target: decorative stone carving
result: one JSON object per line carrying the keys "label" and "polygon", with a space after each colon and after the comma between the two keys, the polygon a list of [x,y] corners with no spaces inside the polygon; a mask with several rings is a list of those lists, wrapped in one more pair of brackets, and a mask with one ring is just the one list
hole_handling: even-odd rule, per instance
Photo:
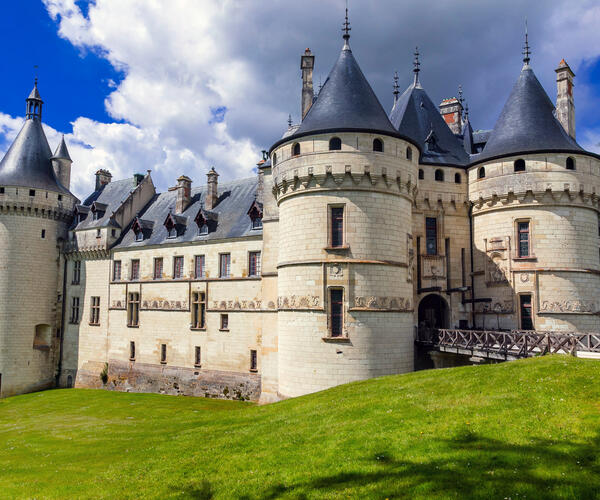
{"label": "decorative stone carving", "polygon": [[236,299],[224,301],[226,300],[219,301],[213,300],[211,310],[216,311],[241,311],[260,310],[262,306],[262,300],[256,299],[252,300],[240,299],[236,298]]}
{"label": "decorative stone carving", "polygon": [[407,278],[407,282],[411,283],[413,282],[414,266],[414,255],[415,253],[413,245],[413,238],[411,234],[407,234],[407,255],[408,259]]}
{"label": "decorative stone carving", "polygon": [[320,297],[311,295],[301,296],[291,295],[290,297],[282,296],[278,297],[278,309],[291,309],[295,310],[312,309],[320,309]]}
{"label": "decorative stone carving", "polygon": [[422,276],[424,279],[437,279],[445,277],[445,261],[443,256],[431,255],[422,255],[422,269],[423,273]]}
{"label": "decorative stone carving", "polygon": [[336,264],[332,264],[329,268],[329,271],[330,277],[337,279],[343,278],[344,274],[344,268],[341,264],[337,263],[334,263]]}
{"label": "decorative stone carving", "polygon": [[520,276],[520,281],[523,283],[529,282],[530,278],[529,273],[521,273]]}
{"label": "decorative stone carving", "polygon": [[476,306],[476,312],[481,313],[508,314],[514,313],[514,308],[512,300],[503,300],[487,303],[481,303]]}
{"label": "decorative stone carving", "polygon": [[354,299],[354,307],[350,309],[359,310],[390,311],[407,312],[412,310],[411,300],[400,297],[377,297],[369,296],[371,297],[356,296]]}
{"label": "decorative stone carving", "polygon": [[541,304],[539,313],[565,313],[569,314],[584,313],[594,313],[598,312],[598,305],[593,301],[569,300],[556,301],[548,300],[543,300]]}
{"label": "decorative stone carving", "polygon": [[144,299],[141,304],[141,310],[161,310],[165,311],[169,310],[174,311],[188,311],[188,305],[187,301],[176,300],[154,299]]}
{"label": "decorative stone carving", "polygon": [[111,309],[118,310],[124,310],[126,309],[125,305],[125,301],[117,300],[113,300],[112,303]]}

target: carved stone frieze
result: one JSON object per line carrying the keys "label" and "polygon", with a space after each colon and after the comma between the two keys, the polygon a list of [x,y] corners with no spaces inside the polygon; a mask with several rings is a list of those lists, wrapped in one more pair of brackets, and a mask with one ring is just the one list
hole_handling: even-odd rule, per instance
{"label": "carved stone frieze", "polygon": [[126,308],[126,304],[124,300],[112,300],[111,307],[111,309],[116,310],[125,310]]}
{"label": "carved stone frieze", "polygon": [[557,313],[555,314],[564,313],[570,314],[577,313],[595,313],[599,312],[598,304],[594,301],[570,300],[542,300],[539,313]]}
{"label": "carved stone frieze", "polygon": [[[256,298],[252,300],[242,299],[236,299],[230,300],[212,300],[212,310],[221,311],[235,310],[236,311],[249,311],[260,310],[263,305],[263,301]],[[275,305],[273,301],[269,301],[266,308],[275,309]]]}
{"label": "carved stone frieze", "polygon": [[506,314],[514,313],[514,307],[512,299],[506,300],[500,300],[487,303],[482,303],[476,304],[475,312],[481,313],[485,313]]}
{"label": "carved stone frieze", "polygon": [[171,311],[188,311],[188,302],[185,300],[170,300],[155,298],[148,299],[142,299],[141,310],[148,310]]}
{"label": "carved stone frieze", "polygon": [[282,296],[278,297],[278,305],[277,303],[279,309],[295,309],[299,310],[312,309],[320,309],[321,302],[319,296],[309,295],[300,296],[294,295],[289,296]]}
{"label": "carved stone frieze", "polygon": [[445,256],[429,255],[423,255],[421,259],[422,263],[422,277],[425,279],[437,279],[445,277]]}
{"label": "carved stone frieze", "polygon": [[408,259],[407,278],[407,282],[412,283],[413,281],[415,255],[415,251],[413,245],[413,237],[411,234],[407,234],[407,253]]}
{"label": "carved stone frieze", "polygon": [[412,311],[412,304],[410,299],[399,297],[390,297],[356,296],[354,299],[354,305],[352,309],[387,311]]}

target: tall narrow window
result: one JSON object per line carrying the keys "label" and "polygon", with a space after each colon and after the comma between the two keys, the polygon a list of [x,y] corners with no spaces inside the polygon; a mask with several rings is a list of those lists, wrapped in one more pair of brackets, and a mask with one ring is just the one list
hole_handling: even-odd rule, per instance
{"label": "tall narrow window", "polygon": [[132,361],[134,361],[136,356],[136,352],[135,343],[134,341],[130,341],[129,346],[129,359]]}
{"label": "tall narrow window", "polygon": [[518,257],[530,257],[530,230],[529,221],[523,221],[517,223],[518,237]]}
{"label": "tall narrow window", "polygon": [[455,173],[455,183],[457,184],[461,184],[462,180],[462,178],[460,173]]}
{"label": "tall narrow window", "polygon": [[201,347],[199,346],[195,346],[195,350],[194,365],[196,367],[200,367],[201,365]]}
{"label": "tall narrow window", "polygon": [[406,159],[408,160],[412,160],[412,148],[408,147],[407,146],[406,153]]}
{"label": "tall narrow window", "polygon": [[344,244],[344,207],[331,207],[331,233],[330,238],[332,247],[342,247]]}
{"label": "tall narrow window", "polygon": [[299,143],[295,143],[292,148],[292,156],[299,156],[300,154],[300,145]]}
{"label": "tall narrow window", "polygon": [[339,289],[330,289],[330,333],[331,337],[337,337],[342,336],[343,332],[343,290]]}
{"label": "tall narrow window", "polygon": [[521,329],[526,330],[533,330],[533,325],[532,306],[531,295],[520,295],[520,305],[521,325]]}
{"label": "tall narrow window", "polygon": [[230,273],[231,261],[231,257],[229,253],[224,254],[220,254],[219,271],[219,277],[224,278],[228,278],[232,275]]}
{"label": "tall narrow window", "polygon": [[254,277],[260,276],[261,266],[261,252],[256,251],[254,252],[249,252],[249,276]]}
{"label": "tall narrow window", "polygon": [[113,281],[120,281],[121,279],[121,260],[117,260],[113,262]]}
{"label": "tall narrow window", "polygon": [[485,178],[486,174],[485,169],[485,167],[480,167],[478,170],[478,178],[480,179]]}
{"label": "tall narrow window", "polygon": [[131,260],[130,279],[132,281],[139,280],[139,259],[133,259]]}
{"label": "tall narrow window", "polygon": [[80,301],[79,297],[73,297],[72,300],[71,314],[70,323],[74,324],[78,324],[79,323],[80,311]]}
{"label": "tall narrow window", "polygon": [[252,219],[251,220],[251,229],[261,229],[263,226],[261,217],[256,217]]}
{"label": "tall narrow window", "polygon": [[373,151],[376,152],[383,152],[384,150],[384,145],[382,140],[378,138],[377,138],[373,140]]}
{"label": "tall narrow window", "polygon": [[329,144],[329,150],[341,150],[341,139],[337,137],[334,137],[330,139]]}
{"label": "tall narrow window", "polygon": [[514,172],[518,172],[525,171],[526,169],[526,167],[525,160],[521,159],[517,159],[514,163]]}
{"label": "tall narrow window", "polygon": [[140,302],[139,297],[139,293],[135,292],[128,293],[127,310],[127,326],[131,327],[135,327],[139,326],[139,306]]}
{"label": "tall narrow window", "polygon": [[81,273],[81,261],[73,261],[73,275],[72,284],[78,284],[80,283]]}
{"label": "tall narrow window", "polygon": [[205,277],[205,256],[203,255],[196,255],[194,261],[194,275],[196,279],[200,279]]}
{"label": "tall narrow window", "polygon": [[425,221],[426,243],[426,251],[427,255],[437,255],[437,218],[427,217]]}
{"label": "tall narrow window", "polygon": [[154,259],[154,267],[153,278],[156,280],[162,279],[163,275],[163,257],[159,257]]}
{"label": "tall narrow window", "polygon": [[228,331],[229,330],[228,315],[229,314],[221,314],[220,317],[220,330],[224,331]]}
{"label": "tall narrow window", "polygon": [[435,181],[438,181],[443,182],[444,180],[444,173],[442,169],[437,169],[434,175]]}
{"label": "tall narrow window", "polygon": [[419,169],[418,172],[418,178],[419,180],[423,180],[424,178],[424,173],[423,169]]}
{"label": "tall narrow window", "polygon": [[197,329],[204,329],[205,327],[206,305],[205,294],[201,292],[192,292],[192,328]]}
{"label": "tall narrow window", "polygon": [[100,325],[100,297],[96,296],[91,296],[90,315],[90,325]]}
{"label": "tall narrow window", "polygon": [[182,256],[176,256],[175,258],[174,256],[173,273],[173,279],[179,279],[183,278],[184,264],[184,257]]}
{"label": "tall narrow window", "polygon": [[571,170],[575,170],[575,159],[572,157],[568,157],[566,160],[566,169]]}
{"label": "tall narrow window", "polygon": [[166,364],[167,362],[167,345],[165,344],[161,344],[160,349],[160,363],[162,364]]}
{"label": "tall narrow window", "polygon": [[257,371],[257,350],[250,350],[250,371],[254,371],[253,372]]}

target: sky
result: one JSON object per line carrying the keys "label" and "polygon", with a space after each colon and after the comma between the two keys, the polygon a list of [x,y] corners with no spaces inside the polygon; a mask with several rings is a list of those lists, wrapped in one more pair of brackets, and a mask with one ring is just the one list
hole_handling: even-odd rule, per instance
{"label": "sky", "polygon": [[[95,170],[107,168],[117,180],[148,169],[161,192],[176,183],[177,176],[186,174],[198,185],[206,184],[206,173],[213,165],[224,180],[251,176],[264,148],[268,149],[285,132],[289,113],[296,124],[300,118],[300,54],[309,46],[315,56],[315,86],[326,79],[341,50],[345,0],[94,0],[23,0],[2,2],[0,9],[0,39],[3,49],[3,76],[0,80],[0,154],[5,152],[22,126],[26,98],[37,74],[44,105],[43,120],[51,149],[56,148],[63,133],[73,160],[71,190],[81,199],[93,190]],[[412,62],[415,45],[421,54],[421,83],[434,102],[457,95],[458,85],[462,85],[474,129],[491,129],[521,70],[525,19],[528,25],[532,67],[553,102],[556,96],[555,69],[563,57],[574,70],[577,141],[588,150],[600,152],[600,1],[594,0],[514,0],[492,1],[470,0],[349,0],[352,51],[386,111],[391,109],[394,71],[398,71],[401,91],[412,82]]]}

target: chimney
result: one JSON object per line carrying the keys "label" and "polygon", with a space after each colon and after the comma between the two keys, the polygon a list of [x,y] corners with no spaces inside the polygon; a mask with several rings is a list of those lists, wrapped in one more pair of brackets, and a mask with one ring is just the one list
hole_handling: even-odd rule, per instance
{"label": "chimney", "polygon": [[191,200],[191,188],[192,180],[186,176],[182,174],[177,180],[177,184],[176,188],[177,192],[176,207],[175,209],[177,214],[183,213],[189,205]]}
{"label": "chimney", "polygon": [[442,100],[439,106],[440,112],[444,120],[450,129],[454,134],[461,134],[462,122],[462,116],[463,108],[461,103],[456,97]]}
{"label": "chimney", "polygon": [[218,177],[219,175],[212,166],[211,169],[207,174],[207,190],[205,202],[205,207],[207,210],[211,210],[217,205],[218,201]]}
{"label": "chimney", "polygon": [[111,180],[112,176],[108,170],[100,169],[96,172],[96,184],[95,189],[96,191],[100,189],[105,185],[111,182]]}
{"label": "chimney", "polygon": [[301,58],[301,62],[302,78],[303,82],[302,89],[301,115],[302,121],[312,105],[314,96],[313,80],[314,57],[309,48],[307,48]]}
{"label": "chimney", "polygon": [[133,177],[133,186],[135,187],[139,185],[143,180],[144,178],[144,174],[139,173],[135,173]]}
{"label": "chimney", "polygon": [[556,117],[561,124],[568,135],[575,139],[576,134],[575,129],[575,109],[573,95],[573,79],[575,75],[563,58],[556,69],[557,77],[557,88],[556,111]]}

